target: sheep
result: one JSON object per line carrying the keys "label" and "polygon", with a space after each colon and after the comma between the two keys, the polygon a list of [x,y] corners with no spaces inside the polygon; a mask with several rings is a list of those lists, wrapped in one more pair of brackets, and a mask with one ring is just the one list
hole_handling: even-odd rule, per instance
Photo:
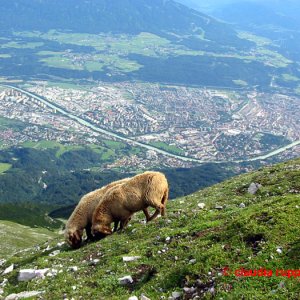
{"label": "sheep", "polygon": [[[120,229],[122,230],[127,224],[133,213],[142,210],[146,217],[146,221],[148,222],[156,218],[159,213],[164,217],[169,192],[168,183],[165,175],[159,172],[151,172],[149,171],[135,176],[122,185],[115,186],[106,193],[102,200],[94,211],[92,219],[92,233],[97,237],[103,237],[112,234],[111,225],[112,222],[121,221]],[[147,209],[150,206],[156,209],[153,215],[151,217]]]}
{"label": "sheep", "polygon": [[[106,192],[110,189],[116,186],[127,182],[130,178],[126,178],[111,183],[99,189],[93,191],[83,196],[74,210],[67,222],[64,235],[66,241],[71,247],[75,249],[80,247],[82,241],[82,237],[84,229],[86,230],[87,239],[94,239],[93,235],[91,234],[91,230],[92,218],[94,210]],[[115,224],[117,228],[118,224]],[[117,229],[115,227],[115,232]]]}

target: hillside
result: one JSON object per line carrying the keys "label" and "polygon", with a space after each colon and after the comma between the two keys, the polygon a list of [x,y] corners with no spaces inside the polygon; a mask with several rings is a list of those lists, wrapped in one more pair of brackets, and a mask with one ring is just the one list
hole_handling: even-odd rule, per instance
{"label": "hillside", "polygon": [[212,41],[221,40],[217,33],[221,33],[222,40],[230,45],[238,44],[242,42],[231,27],[220,22],[204,14],[192,10],[182,5],[171,0],[151,0],[116,0],[112,1],[106,0],[92,0],[83,2],[78,0],[74,1],[68,0],[63,1],[55,0],[18,0],[13,2],[9,2],[1,0],[0,3],[2,8],[0,22],[2,30],[27,31],[37,31],[46,32],[52,29],[82,33],[100,33],[98,32],[137,34],[143,32],[149,32],[170,37],[176,38],[176,34],[182,35],[194,35],[206,32],[207,39]]}
{"label": "hillside", "polygon": [[[60,246],[61,238],[45,244],[39,250],[33,249],[14,256],[4,263],[0,268],[4,269],[14,263],[16,269],[7,275],[1,276],[1,280],[8,279],[4,287],[3,295],[25,291],[43,291],[42,299],[128,299],[132,294],[140,298],[142,294],[151,299],[159,299],[163,296],[167,299],[190,299],[197,295],[204,299],[300,299],[298,272],[286,272],[282,270],[299,270],[300,230],[299,224],[300,210],[300,158],[240,176],[190,195],[168,203],[168,217],[144,224],[138,214],[123,233],[113,235],[95,243],[88,244],[75,251],[70,250],[66,245]],[[17,277],[20,270],[28,268],[51,268],[45,278],[19,283]],[[261,183],[260,189],[253,195],[247,191],[251,183]],[[256,270],[264,268],[268,271],[261,270],[261,276],[247,276],[244,270]],[[121,285],[118,279],[127,275],[132,276],[133,283]],[[140,256],[132,262],[123,262],[124,256]],[[206,206],[202,209],[200,203]]]}
{"label": "hillside", "polygon": [[[40,148],[36,148],[34,143],[30,147],[28,142],[28,147],[13,147],[0,150],[0,166],[10,166],[10,168],[5,170],[1,175],[0,188],[0,203],[17,203],[32,202],[52,206],[53,209],[63,206],[68,206],[77,203],[81,196],[92,190],[96,189],[112,181],[133,175],[137,170],[133,171],[124,169],[118,170],[109,169],[105,166],[116,157],[124,156],[127,153],[133,153],[136,149],[129,147],[120,149],[106,148],[99,146],[93,148],[93,145],[79,146],[65,146],[58,143],[53,143],[53,148]],[[169,197],[173,198],[189,194],[201,188],[214,184],[234,175],[238,172],[233,164],[208,164],[210,163],[190,168],[168,168],[163,169],[169,179],[172,190]],[[45,146],[46,147],[46,143],[39,143]],[[111,154],[106,156],[109,150]],[[4,217],[0,212],[0,218]],[[186,177],[191,179],[187,182]]]}
{"label": "hillside", "polygon": [[[26,248],[32,247],[52,239],[58,236],[57,232],[42,228],[35,227],[35,228],[30,227],[21,225],[13,222],[0,220],[0,232],[1,236],[0,243],[0,260],[6,257],[10,257],[14,253],[18,251],[22,251]],[[1,300],[1,294],[0,297]]]}

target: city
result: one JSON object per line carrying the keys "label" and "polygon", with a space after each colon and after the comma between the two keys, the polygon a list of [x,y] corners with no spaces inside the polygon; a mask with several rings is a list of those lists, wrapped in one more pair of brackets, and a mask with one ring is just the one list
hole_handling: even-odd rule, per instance
{"label": "city", "polygon": [[[89,88],[81,87],[61,87],[41,82],[31,82],[25,90],[42,97],[71,113],[103,129],[136,142],[156,147],[174,155],[166,159],[164,154],[151,149],[117,159],[109,167],[133,166],[140,167],[159,165],[163,161],[165,166],[190,166],[193,161],[182,161],[177,155],[201,161],[208,162],[212,161],[216,162],[252,159],[257,156],[270,152],[300,139],[299,121],[300,113],[296,108],[300,98],[279,94],[259,93],[255,91],[231,91],[211,89],[124,82],[111,84],[102,82]],[[97,132],[63,115],[28,96],[6,88],[0,94],[1,117],[22,121],[26,125],[21,134],[11,129],[1,132],[2,146],[19,145],[27,141],[50,140],[74,145],[101,144],[101,140],[108,138],[105,133]],[[293,157],[299,154],[300,147],[296,146],[279,155]],[[118,140],[118,138],[109,137],[109,139]]]}

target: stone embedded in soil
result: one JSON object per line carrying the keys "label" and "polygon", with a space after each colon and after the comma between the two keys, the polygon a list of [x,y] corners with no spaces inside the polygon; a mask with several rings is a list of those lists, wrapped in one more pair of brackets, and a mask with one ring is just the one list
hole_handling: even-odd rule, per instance
{"label": "stone embedded in soil", "polygon": [[139,300],[137,296],[132,296],[127,299],[129,300]]}
{"label": "stone embedded in soil", "polygon": [[252,194],[253,195],[257,193],[257,192],[262,186],[261,184],[252,182],[249,186],[248,189],[248,193]]}
{"label": "stone embedded in soil", "polygon": [[4,265],[6,262],[6,260],[4,259],[0,259],[0,266]]}
{"label": "stone embedded in soil", "polygon": [[141,258],[140,256],[126,256],[124,257],[123,258],[123,262],[128,262],[135,261]]}
{"label": "stone embedded in soil", "polygon": [[60,252],[60,250],[57,250],[53,251],[53,252],[48,255],[52,257],[54,256],[57,256]]}
{"label": "stone embedded in soil", "polygon": [[152,300],[143,294],[141,294],[140,299],[141,300]]}
{"label": "stone embedded in soil", "polygon": [[11,294],[4,299],[6,300],[13,300],[24,299],[38,296],[44,293],[44,291],[24,291],[26,292],[22,292],[17,294]]}
{"label": "stone embedded in soil", "polygon": [[18,277],[18,281],[28,281],[32,279],[37,277],[38,278],[44,278],[47,273],[50,269],[48,268],[46,269],[41,269],[37,270],[33,269],[26,269],[20,270]]}
{"label": "stone embedded in soil", "polygon": [[14,264],[11,265],[7,268],[6,268],[2,274],[3,275],[4,275],[8,274],[12,272],[14,268]]}
{"label": "stone embedded in soil", "polygon": [[172,297],[174,300],[181,299],[182,293],[180,292],[174,291],[176,292],[172,292]]}
{"label": "stone embedded in soil", "polygon": [[119,282],[121,285],[125,285],[133,283],[133,278],[129,275],[125,276],[121,278],[118,278]]}
{"label": "stone embedded in soil", "polygon": [[247,206],[243,203],[240,203],[239,208],[245,208]]}
{"label": "stone embedded in soil", "polygon": [[204,209],[205,207],[205,203],[198,203],[198,206],[200,209]]}

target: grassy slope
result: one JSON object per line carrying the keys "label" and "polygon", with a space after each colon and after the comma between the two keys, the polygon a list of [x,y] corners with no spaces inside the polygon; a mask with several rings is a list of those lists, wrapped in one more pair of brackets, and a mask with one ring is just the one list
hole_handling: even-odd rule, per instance
{"label": "grassy slope", "polygon": [[44,241],[57,237],[58,234],[52,231],[46,229],[38,228],[32,228],[8,221],[0,220],[0,233],[1,237],[0,242],[0,258],[11,256],[15,252],[38,244]]}
{"label": "grassy slope", "polygon": [[[143,293],[152,299],[158,299],[162,296],[169,297],[173,291],[182,291],[183,287],[194,287],[202,299],[256,299],[300,299],[299,279],[275,276],[269,277],[236,277],[233,271],[242,267],[246,269],[257,269],[262,267],[276,271],[276,269],[299,269],[300,251],[300,228],[299,224],[300,210],[300,159],[264,169],[253,173],[240,176],[172,202],[168,203],[168,218],[161,218],[146,225],[139,222],[143,215],[137,215],[126,230],[120,234],[115,234],[99,242],[86,245],[74,252],[64,245],[59,256],[49,257],[47,252],[22,253],[8,261],[5,266],[15,261],[19,268],[8,277],[9,283],[4,290],[5,294],[27,290],[46,290],[43,299],[62,299],[64,294],[68,298],[81,299],[127,299],[131,295],[139,296]],[[17,270],[31,267],[43,268],[48,267],[63,270],[55,277],[16,285]],[[125,275],[132,275],[135,284],[123,287],[119,285],[118,278]],[[251,182],[259,182],[264,187],[255,195],[248,194],[247,189]],[[128,255],[141,256],[136,262],[123,263],[122,257]],[[226,265],[233,272],[228,277],[220,274]],[[91,258],[100,258],[98,263],[95,267],[89,264]],[[78,266],[78,272],[68,271],[69,266]],[[207,206],[202,210],[197,206],[201,201]],[[216,205],[224,206],[221,210],[215,209]],[[238,208],[241,203],[245,204],[246,208]],[[280,246],[282,253],[277,252]],[[165,240],[170,236],[170,242]],[[57,239],[52,244],[57,244]]]}

